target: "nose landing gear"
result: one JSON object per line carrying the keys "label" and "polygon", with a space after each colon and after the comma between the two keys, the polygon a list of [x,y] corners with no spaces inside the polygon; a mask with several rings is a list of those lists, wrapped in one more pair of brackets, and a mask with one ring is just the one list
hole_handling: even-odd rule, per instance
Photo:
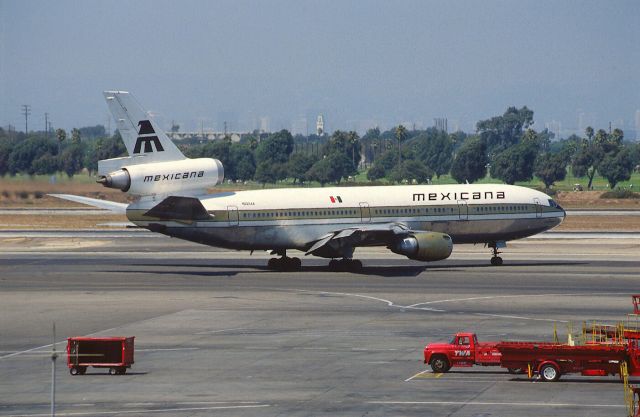
{"label": "nose landing gear", "polygon": [[493,255],[491,259],[491,265],[496,266],[501,266],[503,263],[503,259],[497,254],[500,254],[499,248],[505,247],[507,243],[503,242],[491,242],[487,244],[492,249]]}

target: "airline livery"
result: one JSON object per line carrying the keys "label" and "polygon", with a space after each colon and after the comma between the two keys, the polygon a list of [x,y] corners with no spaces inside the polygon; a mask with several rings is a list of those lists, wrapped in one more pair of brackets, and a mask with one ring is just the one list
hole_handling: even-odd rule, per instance
{"label": "airline livery", "polygon": [[332,259],[329,265],[333,270],[358,270],[363,264],[353,258],[355,248],[363,246],[385,246],[391,251],[417,261],[436,261],[449,258],[454,244],[483,243],[492,249],[491,265],[502,265],[499,249],[505,247],[507,241],[526,237],[551,229],[563,221],[566,213],[554,200],[542,192],[518,186],[492,184],[426,185],[305,188],[241,191],[207,194],[207,189],[224,181],[224,169],[219,160],[207,158],[187,159],[128,92],[106,91],[104,95],[130,156],[99,161],[99,183],[106,187],[118,189],[136,196],[135,202],[126,204],[69,195],[56,196],[126,214],[130,221],[151,231],[207,245],[242,250],[270,250],[281,257],[269,259],[268,267],[278,270],[300,270],[301,259],[287,257],[287,250],[299,250],[306,254]]}

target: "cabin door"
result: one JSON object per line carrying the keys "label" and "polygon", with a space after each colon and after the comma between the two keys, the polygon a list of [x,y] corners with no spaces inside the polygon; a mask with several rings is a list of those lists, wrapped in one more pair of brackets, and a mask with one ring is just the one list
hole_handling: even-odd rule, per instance
{"label": "cabin door", "polygon": [[235,206],[228,206],[228,222],[230,226],[234,226],[239,224],[239,217],[238,208]]}
{"label": "cabin door", "polygon": [[361,217],[361,221],[364,222],[369,222],[371,221],[371,217],[370,208],[369,204],[365,202],[361,202],[360,204],[359,202]]}
{"label": "cabin door", "polygon": [[462,220],[468,220],[468,205],[466,200],[459,200],[457,201],[459,212],[459,219]]}
{"label": "cabin door", "polygon": [[542,212],[543,208],[538,198],[534,198],[536,213],[536,218],[541,218],[542,216]]}

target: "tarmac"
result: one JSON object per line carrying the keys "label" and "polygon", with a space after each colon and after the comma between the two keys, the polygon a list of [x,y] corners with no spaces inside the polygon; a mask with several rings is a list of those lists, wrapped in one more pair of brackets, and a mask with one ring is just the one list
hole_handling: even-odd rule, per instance
{"label": "tarmac", "polygon": [[[139,416],[160,415],[193,416],[376,416],[399,415],[442,416],[626,416],[623,387],[618,378],[565,375],[555,384],[528,379],[526,375],[510,375],[500,367],[455,368],[447,374],[434,374],[421,361],[425,343],[448,341],[456,331],[476,331],[481,340],[551,340],[555,323],[561,338],[570,324],[578,330],[584,320],[614,324],[632,311],[631,294],[640,293],[640,239],[531,239],[510,243],[502,255],[506,264],[500,267],[489,266],[490,250],[481,246],[456,246],[450,259],[430,264],[411,261],[378,248],[355,251],[365,266],[362,273],[329,273],[324,259],[303,257],[303,272],[271,272],[265,267],[269,254],[219,250],[164,237],[126,232],[121,233],[16,236],[0,235],[0,416],[47,416],[50,411],[52,324],[56,324],[55,348],[59,353],[56,376],[57,416]],[[66,366],[66,337],[86,335],[136,336],[136,362],[125,376],[109,376],[104,369],[89,369],[85,376],[71,376]]]}

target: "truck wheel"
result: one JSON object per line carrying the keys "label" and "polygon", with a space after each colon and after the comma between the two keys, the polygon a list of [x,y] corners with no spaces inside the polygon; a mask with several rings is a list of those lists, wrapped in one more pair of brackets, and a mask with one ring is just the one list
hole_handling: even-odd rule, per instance
{"label": "truck wheel", "polygon": [[443,373],[447,372],[450,368],[450,366],[448,360],[443,356],[437,356],[431,359],[431,367],[433,371],[434,372],[439,373]]}
{"label": "truck wheel", "polygon": [[70,371],[69,369],[71,375],[75,376],[79,374],[80,374],[80,372],[78,368],[74,367],[72,367],[71,369],[70,367]]}
{"label": "truck wheel", "polygon": [[552,382],[557,381],[560,377],[560,372],[558,368],[553,364],[549,363],[542,366],[539,373],[542,380],[548,382]]}

